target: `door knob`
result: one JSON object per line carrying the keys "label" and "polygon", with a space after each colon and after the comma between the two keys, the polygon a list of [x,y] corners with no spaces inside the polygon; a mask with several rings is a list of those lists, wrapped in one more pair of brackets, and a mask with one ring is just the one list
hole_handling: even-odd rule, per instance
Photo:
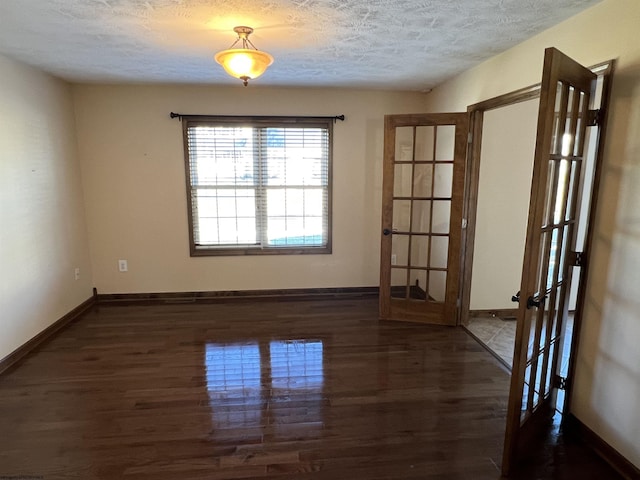
{"label": "door knob", "polygon": [[385,228],[382,233],[383,233],[383,235],[387,236],[391,234],[392,232],[392,230]]}
{"label": "door knob", "polygon": [[530,309],[534,307],[539,308],[539,307],[544,305],[544,302],[546,298],[546,296],[541,297],[543,298],[537,299],[533,297],[535,296],[530,296],[527,300],[527,309]]}
{"label": "door knob", "polygon": [[511,297],[511,301],[517,303],[521,302],[520,301],[520,292],[519,290],[516,294]]}

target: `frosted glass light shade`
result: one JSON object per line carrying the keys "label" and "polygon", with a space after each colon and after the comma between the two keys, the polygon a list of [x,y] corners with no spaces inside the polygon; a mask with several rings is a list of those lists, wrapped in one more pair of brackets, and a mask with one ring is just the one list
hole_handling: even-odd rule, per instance
{"label": "frosted glass light shade", "polygon": [[214,58],[225,70],[230,75],[245,81],[256,78],[263,74],[266,70],[274,61],[273,57],[269,54],[262,51],[250,49],[229,49],[217,53]]}

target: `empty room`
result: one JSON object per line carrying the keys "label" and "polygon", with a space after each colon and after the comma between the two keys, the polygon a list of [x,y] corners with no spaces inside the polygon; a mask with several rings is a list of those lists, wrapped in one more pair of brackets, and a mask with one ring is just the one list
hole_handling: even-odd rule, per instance
{"label": "empty room", "polygon": [[432,0],[428,1],[2,0],[0,10],[0,479],[619,479],[640,479],[640,18],[638,0]]}

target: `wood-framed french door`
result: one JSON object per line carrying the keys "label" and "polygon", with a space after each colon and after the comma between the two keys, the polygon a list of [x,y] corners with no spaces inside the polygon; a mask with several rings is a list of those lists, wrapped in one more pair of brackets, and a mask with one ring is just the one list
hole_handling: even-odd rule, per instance
{"label": "wood-framed french door", "polygon": [[464,177],[468,132],[468,113],[386,115],[385,123],[381,250],[380,318],[387,319],[417,321],[437,324],[456,325],[459,285]]}
{"label": "wood-framed french door", "polygon": [[549,48],[545,52],[531,193],[519,304],[502,470],[506,476],[522,451],[529,450],[536,434],[546,427],[555,410],[556,396],[559,385],[558,360],[563,344],[563,325],[567,318],[572,267],[575,263],[579,194],[582,180],[586,131],[597,76],[554,48]]}

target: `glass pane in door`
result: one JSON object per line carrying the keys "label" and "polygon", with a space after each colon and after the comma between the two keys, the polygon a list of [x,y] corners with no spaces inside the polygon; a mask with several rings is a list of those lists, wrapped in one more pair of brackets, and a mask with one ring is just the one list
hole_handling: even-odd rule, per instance
{"label": "glass pane in door", "polygon": [[412,164],[396,164],[394,167],[394,197],[411,197],[412,193]]}
{"label": "glass pane in door", "polygon": [[448,234],[450,227],[451,200],[439,200],[433,202],[433,207],[431,233],[438,234]]}
{"label": "glass pane in door", "polygon": [[414,187],[413,196],[419,198],[427,198],[432,196],[434,178],[433,180],[433,172],[434,166],[431,164],[415,164],[414,167],[414,179],[413,177]]}
{"label": "glass pane in door", "polygon": [[[411,266],[416,267],[427,268],[429,261],[429,236],[413,235],[411,239]],[[423,288],[426,288],[426,282],[422,284]]]}
{"label": "glass pane in door", "polygon": [[446,290],[447,272],[443,271],[429,270],[429,284],[428,291],[429,299],[434,302],[444,302],[445,300]]}
{"label": "glass pane in door", "polygon": [[437,126],[436,137],[435,160],[438,161],[453,161],[454,157],[455,137],[455,126],[451,125],[446,125],[442,126]]}
{"label": "glass pane in door", "polygon": [[425,301],[427,298],[426,286],[427,284],[427,274],[426,270],[419,270],[411,269],[410,272],[410,296],[411,300],[416,301]]}
{"label": "glass pane in door", "polygon": [[393,200],[393,213],[392,228],[394,231],[405,232],[409,232],[411,227],[411,200]]}
{"label": "glass pane in door", "polygon": [[408,285],[408,270],[405,268],[396,268],[392,267],[391,271],[390,294],[392,298],[402,299],[409,298]]}
{"label": "glass pane in door", "polygon": [[435,236],[431,238],[431,252],[429,262],[429,267],[434,268],[446,268],[448,260],[448,256],[449,236]]}
{"label": "glass pane in door", "polygon": [[417,161],[432,161],[434,158],[434,151],[435,133],[436,127],[432,126],[415,126],[415,142],[416,146],[415,159]]}
{"label": "glass pane in door", "polygon": [[394,266],[409,266],[409,237],[410,236],[406,235],[397,234],[392,236],[392,242],[391,265]]}
{"label": "glass pane in door", "polygon": [[432,203],[431,200],[414,200],[412,206],[413,206],[411,230],[414,233],[430,233],[431,229],[431,208]]}
{"label": "glass pane in door", "polygon": [[452,195],[453,163],[439,163],[434,166],[435,170],[434,189],[433,196],[437,198],[451,198]]}
{"label": "glass pane in door", "polygon": [[414,154],[413,148],[414,146],[414,131],[413,127],[397,127],[395,133],[396,137],[395,152],[395,161],[412,161]]}

